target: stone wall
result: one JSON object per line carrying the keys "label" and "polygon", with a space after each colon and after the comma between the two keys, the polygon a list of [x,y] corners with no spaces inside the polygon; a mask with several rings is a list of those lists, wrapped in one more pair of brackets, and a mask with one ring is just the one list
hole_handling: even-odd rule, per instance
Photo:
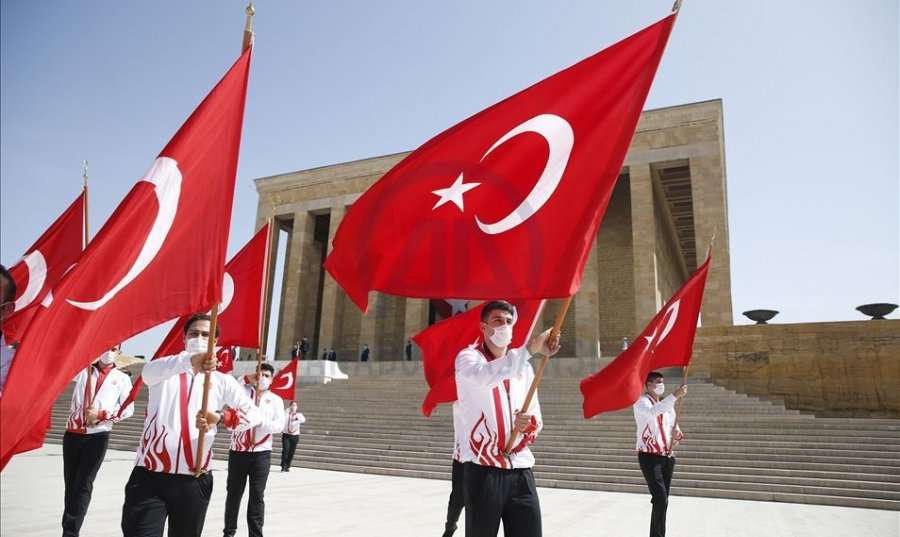
{"label": "stone wall", "polygon": [[699,374],[707,374],[716,382],[746,394],[782,399],[788,408],[811,411],[824,416],[900,416],[900,320],[822,323],[757,325],[725,327],[703,327],[698,330],[692,368]]}

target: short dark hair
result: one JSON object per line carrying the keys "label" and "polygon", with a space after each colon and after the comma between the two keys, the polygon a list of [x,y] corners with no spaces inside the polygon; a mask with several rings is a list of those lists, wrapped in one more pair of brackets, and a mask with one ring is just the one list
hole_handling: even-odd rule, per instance
{"label": "short dark hair", "polygon": [[653,382],[654,382],[658,379],[661,379],[665,377],[662,374],[657,371],[653,371],[648,374],[646,378],[645,383],[646,384]]}
{"label": "short dark hair", "polygon": [[[211,321],[211,315],[204,313],[200,314],[194,314],[189,317],[185,324],[183,328],[183,333],[186,335],[189,330],[194,323],[198,321]],[[217,323],[215,334],[218,338],[220,334],[220,329]]]}
{"label": "short dark hair", "polygon": [[492,311],[500,310],[507,312],[514,317],[516,316],[515,308],[509,302],[501,300],[487,302],[482,308],[481,313],[481,322],[487,322]]}
{"label": "short dark hair", "polygon": [[261,363],[260,370],[263,371],[268,371],[274,375],[275,374],[275,370],[273,366],[271,364],[267,363],[263,363],[262,365]]}
{"label": "short dark hair", "polygon": [[3,302],[10,302],[14,301],[17,293],[17,290],[15,282],[11,275],[5,266],[0,265],[0,275],[7,280],[6,291],[5,295],[1,298]]}

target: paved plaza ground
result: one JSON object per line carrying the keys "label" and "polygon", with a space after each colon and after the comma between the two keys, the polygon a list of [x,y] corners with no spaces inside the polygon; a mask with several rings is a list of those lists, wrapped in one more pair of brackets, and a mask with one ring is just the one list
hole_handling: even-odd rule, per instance
{"label": "paved plaza ground", "polygon": [[[436,536],[441,535],[450,483],[443,481],[299,469],[284,474],[273,468],[267,490],[266,535],[271,537],[290,536],[365,536],[369,537]],[[892,511],[674,496],[670,501],[668,534],[673,537],[900,537],[900,513]],[[63,496],[61,445],[48,445],[41,449],[15,458],[0,476],[0,533],[4,537],[31,537],[59,535]],[[642,537],[648,533],[649,495],[541,488],[540,492],[546,537],[579,537],[586,536]],[[122,535],[119,528],[124,485],[133,465],[133,453],[110,450],[96,480],[91,507],[82,530],[84,537],[109,537]],[[220,459],[214,463],[214,490],[203,536],[221,536],[225,494],[226,464]],[[243,511],[238,535],[247,535]]]}

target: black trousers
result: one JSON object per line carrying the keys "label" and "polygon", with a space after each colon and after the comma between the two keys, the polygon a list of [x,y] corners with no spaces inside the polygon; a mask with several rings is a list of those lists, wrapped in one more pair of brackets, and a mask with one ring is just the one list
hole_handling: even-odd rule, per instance
{"label": "black trousers", "polygon": [[248,532],[250,537],[263,537],[262,529],[264,521],[264,493],[269,473],[271,461],[271,451],[251,452],[243,452],[229,451],[224,537],[233,537],[237,530],[237,521],[241,500],[249,478],[249,495],[247,513]]}
{"label": "black trousers", "polygon": [[125,489],[125,499],[121,524],[124,537],[161,537],[168,517],[168,537],[200,537],[213,487],[213,477],[211,472],[207,472],[198,477],[149,471],[142,467],[134,467]]}
{"label": "black trousers", "polygon": [[455,532],[460,515],[465,505],[464,482],[464,464],[454,459],[452,463],[452,488],[448,503],[444,537],[449,537]]}
{"label": "black trousers", "polygon": [[652,510],[649,537],[664,537],[666,532],[666,514],[671,481],[675,465],[675,458],[645,453],[638,453],[640,467],[652,497]]}
{"label": "black trousers", "polygon": [[470,462],[464,464],[464,489],[466,516],[466,537],[496,537],[502,520],[505,537],[542,537],[542,527],[540,505],[531,468],[506,470],[492,467],[482,466]]}
{"label": "black trousers", "polygon": [[79,533],[90,502],[94,481],[105,456],[109,439],[109,433],[81,434],[66,432],[63,439],[63,462],[64,466],[65,500],[64,511],[62,519],[63,537],[77,537]]}
{"label": "black trousers", "polygon": [[282,449],[280,466],[283,471],[288,471],[290,467],[295,454],[296,449],[299,439],[299,435],[290,435],[282,432]]}

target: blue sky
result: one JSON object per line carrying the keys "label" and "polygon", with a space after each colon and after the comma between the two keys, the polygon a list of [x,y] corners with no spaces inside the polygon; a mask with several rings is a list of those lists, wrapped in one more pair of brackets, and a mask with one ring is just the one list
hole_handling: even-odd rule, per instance
{"label": "blue sky", "polygon": [[[781,310],[780,322],[862,319],[853,307],[870,301],[897,301],[900,294],[900,139],[898,135],[898,5],[896,1],[747,2],[686,0],[646,106],[653,108],[722,97],[724,106],[733,293],[736,322],[743,310],[763,307]],[[670,0],[553,2],[513,0],[492,2],[337,1],[259,2],[255,22],[257,34],[228,255],[235,253],[252,235],[257,200],[252,178],[412,149],[458,121],[663,17],[671,6]],[[91,161],[91,223],[95,232],[239,52],[244,3],[232,0],[187,2],[1,2],[0,20],[0,260],[10,266],[79,192],[82,159]],[[160,328],[129,341],[126,352],[149,355],[163,336]]]}

